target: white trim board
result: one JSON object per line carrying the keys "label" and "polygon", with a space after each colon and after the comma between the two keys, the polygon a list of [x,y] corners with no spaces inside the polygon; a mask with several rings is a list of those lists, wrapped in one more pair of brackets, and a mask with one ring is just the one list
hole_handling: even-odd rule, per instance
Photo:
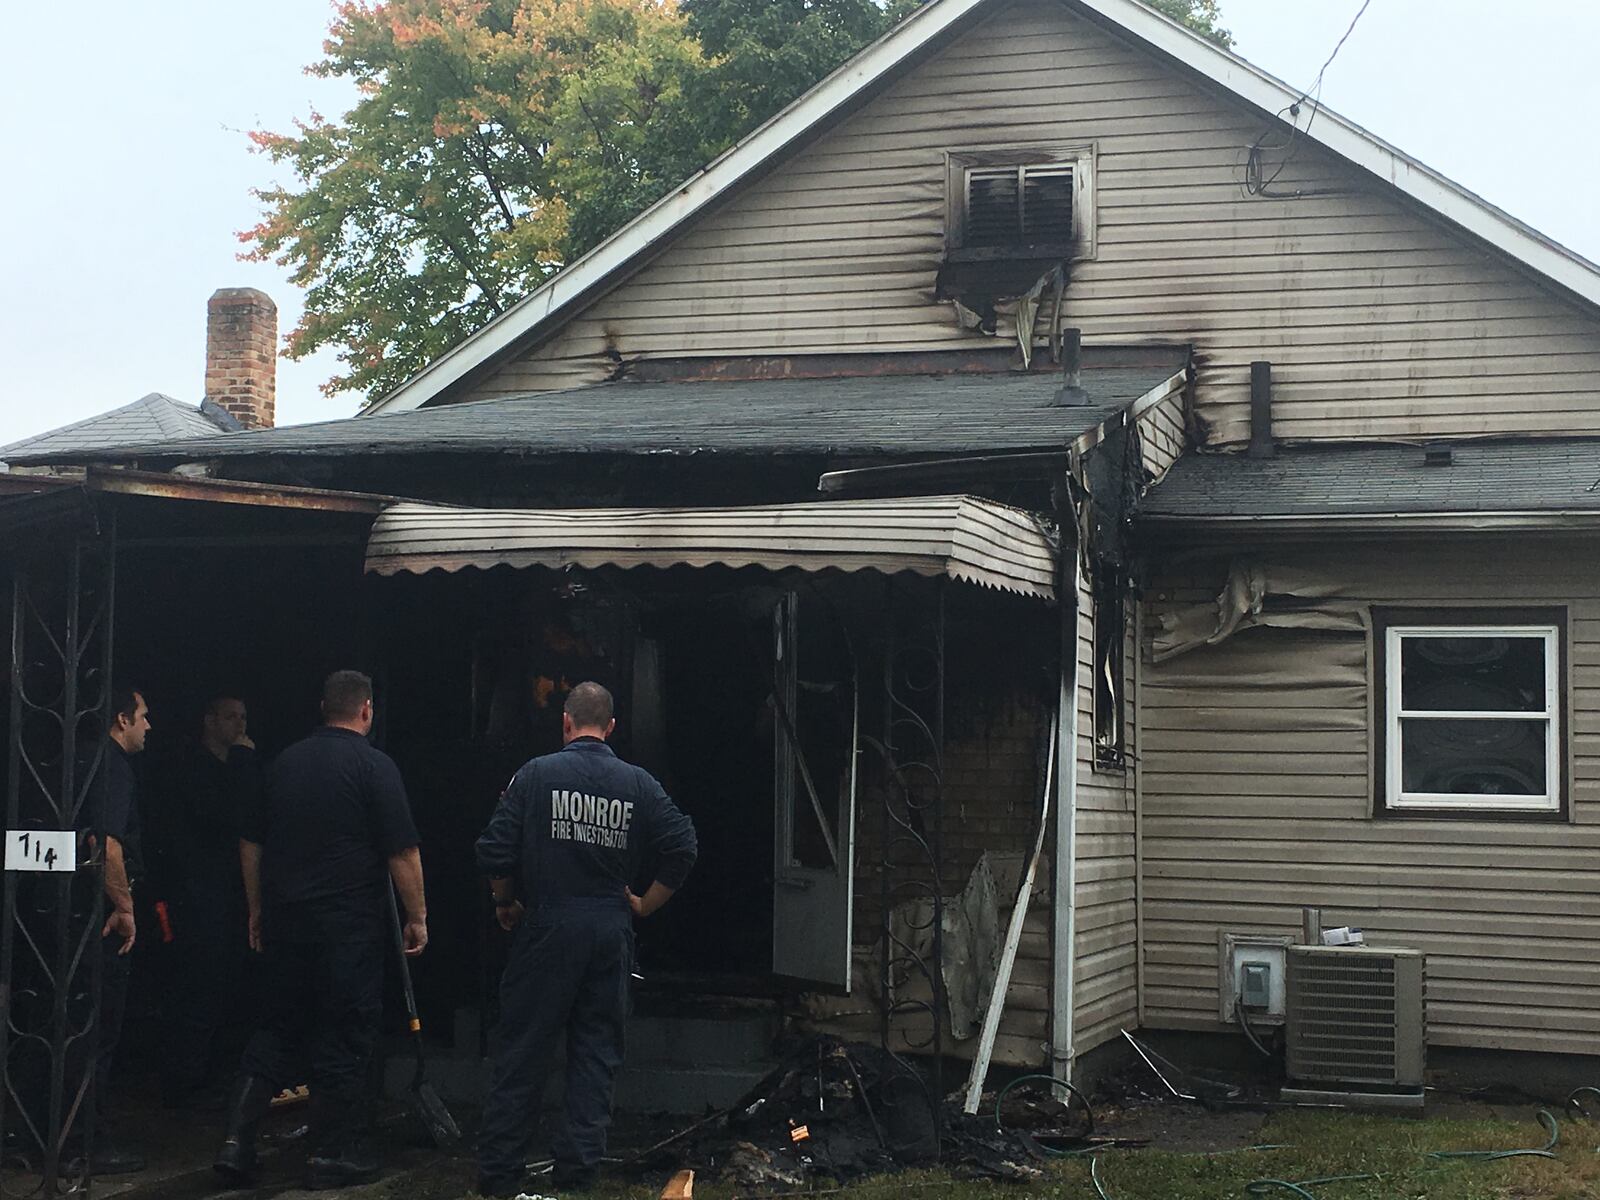
{"label": "white trim board", "polygon": [[[417,409],[484,366],[539,337],[549,335],[656,252],[683,227],[743,185],[770,169],[778,160],[981,9],[1002,6],[1009,0],[933,0],[658,202],[500,316],[366,408],[363,416]],[[1433,213],[1481,240],[1560,288],[1600,308],[1600,268],[1330,110],[1305,103],[1295,121],[1301,135],[1377,177]],[[1114,33],[1131,38],[1218,86],[1222,91],[1269,113],[1276,113],[1301,100],[1301,92],[1136,0],[1059,0]]]}

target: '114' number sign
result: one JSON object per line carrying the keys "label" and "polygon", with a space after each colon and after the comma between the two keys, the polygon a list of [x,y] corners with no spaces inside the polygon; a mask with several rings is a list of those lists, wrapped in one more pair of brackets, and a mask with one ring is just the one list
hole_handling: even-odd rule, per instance
{"label": "'114' number sign", "polygon": [[76,869],[76,838],[73,831],[28,831],[10,831],[7,840],[4,866],[7,871],[72,872]]}

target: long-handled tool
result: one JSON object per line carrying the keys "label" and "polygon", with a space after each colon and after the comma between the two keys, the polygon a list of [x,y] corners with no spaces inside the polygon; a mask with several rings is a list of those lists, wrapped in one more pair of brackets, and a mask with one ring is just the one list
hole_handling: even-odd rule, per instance
{"label": "long-handled tool", "polygon": [[421,1033],[422,1027],[405,950],[404,934],[398,907],[392,887],[385,886],[399,963],[409,1028],[415,1051],[416,1067],[411,1086],[417,1113],[432,1140],[440,1149],[450,1149],[459,1144],[461,1137],[460,1129],[434,1088],[425,1078],[425,1059]]}

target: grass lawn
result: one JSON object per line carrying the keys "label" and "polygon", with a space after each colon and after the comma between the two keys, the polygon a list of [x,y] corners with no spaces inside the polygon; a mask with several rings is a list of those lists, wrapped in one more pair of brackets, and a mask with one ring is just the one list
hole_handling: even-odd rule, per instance
{"label": "grass lawn", "polygon": [[[1535,1121],[1472,1116],[1427,1118],[1298,1112],[1272,1117],[1263,1128],[1266,1140],[1286,1148],[1204,1154],[1156,1150],[1110,1151],[1099,1156],[1098,1180],[1108,1200],[1219,1200],[1257,1195],[1272,1200],[1287,1200],[1304,1194],[1281,1186],[1246,1190],[1253,1181],[1268,1178],[1293,1182],[1331,1176],[1373,1175],[1379,1178],[1311,1184],[1306,1189],[1318,1200],[1598,1200],[1600,1194],[1600,1124],[1562,1120],[1556,1158],[1518,1157],[1492,1161],[1431,1158],[1434,1151],[1542,1148],[1548,1137]],[[888,1200],[892,1197],[925,1197],[929,1200],[986,1200],[1027,1195],[1072,1200],[1093,1200],[1097,1196],[1088,1161],[1070,1158],[1049,1165],[1044,1181],[1026,1186],[959,1179],[946,1172],[916,1172],[860,1182],[834,1194],[842,1200]],[[595,1200],[645,1200],[658,1194],[662,1180],[606,1184]],[[704,1200],[732,1200],[741,1194],[729,1187],[697,1181],[694,1194]],[[420,1189],[393,1179],[393,1196],[461,1196],[459,1190]]]}

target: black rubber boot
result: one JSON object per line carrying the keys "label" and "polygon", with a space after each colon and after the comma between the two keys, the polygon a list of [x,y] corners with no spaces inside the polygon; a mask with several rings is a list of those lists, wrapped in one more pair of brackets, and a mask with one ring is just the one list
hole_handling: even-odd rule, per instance
{"label": "black rubber boot", "polygon": [[338,1150],[315,1153],[307,1159],[304,1187],[311,1191],[328,1190],[372,1182],[380,1175],[380,1165],[376,1155],[358,1143],[352,1142]]}
{"label": "black rubber boot", "polygon": [[255,1137],[261,1119],[267,1112],[276,1089],[268,1081],[258,1076],[243,1076],[237,1083],[227,1106],[227,1120],[225,1138],[213,1164],[214,1170],[229,1184],[240,1185],[248,1182],[256,1167]]}

